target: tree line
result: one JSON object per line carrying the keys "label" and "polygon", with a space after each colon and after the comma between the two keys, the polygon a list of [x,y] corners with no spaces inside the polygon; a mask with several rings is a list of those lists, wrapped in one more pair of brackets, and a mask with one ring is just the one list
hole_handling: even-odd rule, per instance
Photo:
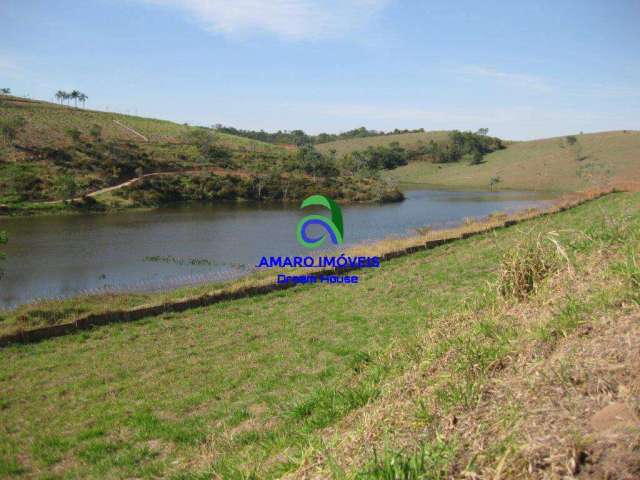
{"label": "tree line", "polygon": [[[315,178],[321,177],[330,178],[345,174],[355,174],[374,177],[380,170],[390,170],[407,164],[413,160],[429,161],[435,163],[446,163],[467,160],[472,165],[482,163],[484,155],[505,147],[499,138],[487,136],[488,129],[481,129],[476,132],[451,131],[445,142],[431,142],[407,148],[402,147],[398,142],[392,142],[388,145],[372,146],[362,150],[353,151],[338,158],[335,149],[325,154],[318,151],[312,143],[303,144],[295,152],[283,154],[277,162],[270,159],[261,160],[254,157],[248,165],[248,169],[267,171],[278,167],[287,172],[301,172]],[[208,129],[201,129],[190,132],[188,140],[198,147],[201,161],[225,168],[234,168],[233,153],[215,139],[216,132]]]}
{"label": "tree line", "polygon": [[75,107],[77,108],[79,102],[81,102],[84,109],[86,100],[89,98],[85,93],[75,90],[68,92],[62,90],[58,90],[55,95],[55,97],[61,105],[66,101],[69,106],[72,99],[75,103]]}
{"label": "tree line", "polygon": [[476,133],[468,131],[463,132],[456,130],[449,133],[448,141],[444,143],[439,143],[432,140],[427,144],[419,146],[414,152],[415,157],[435,163],[448,163],[461,161],[462,159],[467,158],[470,164],[475,165],[482,163],[484,155],[492,152],[498,150],[505,148],[501,139],[487,135],[489,129],[481,128]]}
{"label": "tree line", "polygon": [[405,130],[397,129],[388,132],[372,130],[362,127],[337,134],[321,133],[317,135],[310,135],[299,129],[288,131],[283,131],[271,132],[239,129],[229,126],[217,125],[213,128],[219,132],[230,134],[268,143],[284,145],[294,145],[299,146],[325,143],[345,139],[389,135],[407,133],[425,132],[423,128],[413,130],[403,129]]}

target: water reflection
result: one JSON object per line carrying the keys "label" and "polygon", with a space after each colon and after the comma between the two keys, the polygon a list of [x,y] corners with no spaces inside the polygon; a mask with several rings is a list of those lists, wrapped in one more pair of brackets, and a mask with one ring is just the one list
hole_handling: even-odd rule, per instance
{"label": "water reflection", "polygon": [[[110,290],[134,289],[143,290],[237,277],[248,273],[262,255],[292,255],[309,252],[297,244],[295,232],[296,225],[302,213],[293,206],[232,205],[174,207],[147,212],[123,212],[106,215],[71,216],[0,219],[0,228],[8,232],[11,241],[6,247],[5,277],[0,282],[0,306],[9,307],[41,298],[68,296],[97,289]],[[523,192],[469,192],[434,190],[415,190],[406,192],[406,200],[402,203],[379,205],[351,205],[343,208],[346,245],[392,236],[411,234],[415,229],[429,225],[437,228],[458,223],[468,217],[481,217],[497,211],[507,212],[542,204],[551,197],[539,194]],[[174,258],[179,261],[152,260],[148,257]],[[207,260],[199,263],[192,260]]]}

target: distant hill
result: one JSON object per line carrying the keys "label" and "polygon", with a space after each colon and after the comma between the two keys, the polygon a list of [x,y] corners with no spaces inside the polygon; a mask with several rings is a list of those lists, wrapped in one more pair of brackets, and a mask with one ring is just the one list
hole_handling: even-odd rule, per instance
{"label": "distant hill", "polygon": [[367,137],[347,139],[318,144],[316,145],[316,149],[322,153],[327,153],[332,150],[336,151],[338,157],[357,150],[364,150],[370,146],[376,147],[390,144],[397,141],[402,147],[409,148],[417,147],[421,143],[427,143],[431,140],[438,142],[443,142],[448,139],[449,131],[427,131],[421,132],[383,135]]}
{"label": "distant hill", "polygon": [[564,191],[574,191],[617,181],[640,180],[640,132],[627,130],[595,133],[520,142],[509,142],[506,149],[486,155],[482,164],[473,166],[463,162],[439,164],[418,161],[385,173],[386,177],[401,182],[420,183],[446,187],[487,188],[492,179],[499,179],[496,189],[509,189]]}

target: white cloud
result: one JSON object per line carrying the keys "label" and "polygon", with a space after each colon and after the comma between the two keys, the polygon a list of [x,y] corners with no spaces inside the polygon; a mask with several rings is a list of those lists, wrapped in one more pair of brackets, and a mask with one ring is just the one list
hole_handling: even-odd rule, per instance
{"label": "white cloud", "polygon": [[522,87],[543,92],[550,92],[552,89],[551,85],[544,79],[540,77],[532,75],[517,73],[503,72],[490,67],[467,65],[455,69],[456,73],[465,77],[483,77],[493,79],[507,85],[518,87]]}
{"label": "white cloud", "polygon": [[187,13],[208,30],[229,35],[244,35],[256,32],[267,32],[292,40],[300,40],[328,38],[344,35],[360,28],[381,10],[391,0],[141,0],[147,3],[175,8]]}
{"label": "white cloud", "polygon": [[490,67],[471,65],[465,65],[452,69],[455,74],[467,79],[488,78],[512,87],[519,87],[544,93],[554,93],[566,96],[574,96],[600,98],[630,98],[640,96],[640,88],[611,84],[587,84],[554,82],[542,77],[528,74],[503,72]]}

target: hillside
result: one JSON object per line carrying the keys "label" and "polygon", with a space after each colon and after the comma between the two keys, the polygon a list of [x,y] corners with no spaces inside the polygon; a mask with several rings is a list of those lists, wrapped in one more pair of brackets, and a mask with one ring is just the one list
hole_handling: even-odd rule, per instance
{"label": "hillside", "polygon": [[[637,366],[640,332],[638,251],[640,226],[640,195],[619,192],[562,212],[383,262],[381,268],[362,270],[359,285],[310,285],[125,323],[116,323],[29,345],[13,345],[1,349],[0,476],[22,478],[357,478],[362,479],[535,478],[619,478],[618,472],[639,473],[637,423],[640,387]],[[532,284],[519,281],[531,273]]]}
{"label": "hillside", "polygon": [[315,146],[319,152],[327,153],[334,149],[338,157],[357,150],[364,150],[370,146],[374,147],[388,145],[394,142],[398,142],[403,148],[414,148],[422,143],[425,144],[432,140],[436,142],[445,142],[448,138],[449,131],[429,131],[425,132],[383,135],[367,137],[348,139],[318,144]]}
{"label": "hillside", "polygon": [[574,136],[576,141],[573,145],[564,137],[509,143],[505,149],[486,155],[482,164],[471,166],[466,163],[436,164],[418,161],[386,173],[387,178],[400,182],[419,183],[445,187],[479,188],[486,189],[490,184],[492,178],[498,177],[500,181],[495,186],[499,189],[544,190],[553,191],[575,191],[623,180],[640,180],[640,131],[613,131]]}
{"label": "hillside", "polygon": [[[48,102],[5,96],[0,98],[0,119],[15,116],[23,117],[27,122],[23,132],[19,133],[18,139],[20,143],[29,146],[44,146],[55,147],[68,144],[70,140],[65,132],[74,127],[87,134],[93,125],[100,125],[102,140],[125,141],[156,146],[166,144],[184,145],[186,135],[197,127],[179,124],[169,121],[122,114],[69,107]],[[239,149],[243,147],[260,151],[279,150],[277,146],[240,137],[220,133],[220,138],[229,147]],[[148,139],[146,140],[127,129],[128,126]]]}
{"label": "hillside", "polygon": [[377,179],[343,179],[335,168],[324,168],[314,157],[305,162],[297,158],[297,150],[223,133],[207,128],[182,125],[167,121],[106,112],[101,112],[6,96],[0,99],[0,214],[53,213],[135,207],[146,207],[178,202],[237,201],[293,201],[312,193],[322,192],[345,201],[371,201],[401,198],[401,194]]}

